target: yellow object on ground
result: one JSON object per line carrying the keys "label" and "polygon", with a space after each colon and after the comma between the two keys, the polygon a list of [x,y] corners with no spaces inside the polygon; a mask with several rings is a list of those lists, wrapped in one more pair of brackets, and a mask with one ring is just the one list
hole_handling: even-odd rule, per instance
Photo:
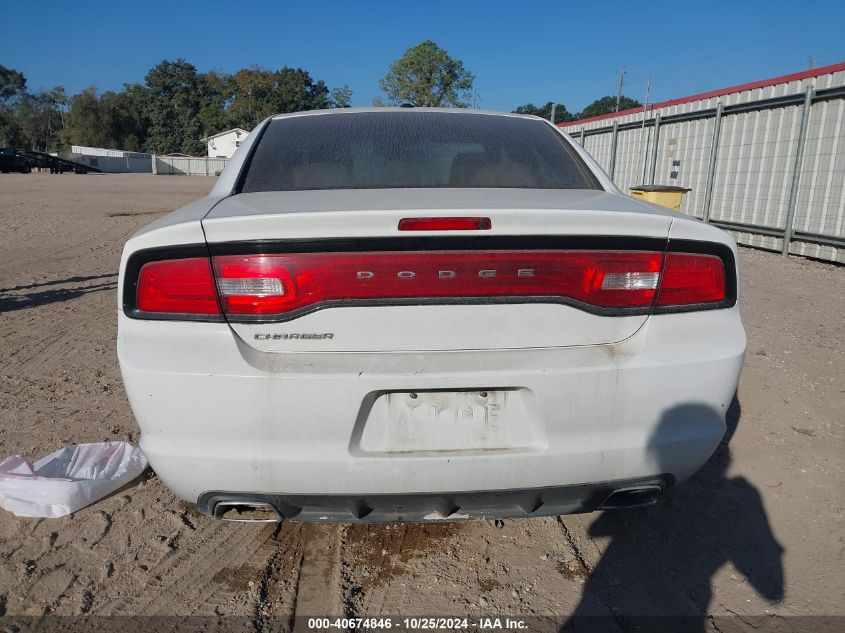
{"label": "yellow object on ground", "polygon": [[631,196],[637,198],[666,207],[679,212],[684,195],[692,189],[677,186],[667,185],[640,185],[642,186],[631,187]]}

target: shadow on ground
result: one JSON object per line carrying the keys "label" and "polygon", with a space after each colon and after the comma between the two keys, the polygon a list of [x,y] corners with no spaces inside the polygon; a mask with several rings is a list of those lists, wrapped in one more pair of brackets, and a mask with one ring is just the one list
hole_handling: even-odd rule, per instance
{"label": "shadow on ground", "polygon": [[[737,569],[736,584],[746,581],[768,602],[778,602],[784,597],[783,549],[774,537],[758,490],[743,477],[728,478],[726,474],[731,461],[729,445],[740,418],[741,406],[735,397],[727,413],[727,431],[715,454],[695,476],[672,491],[664,502],[656,506],[635,510],[603,512],[589,527],[591,537],[610,537],[611,541],[585,584],[580,604],[563,627],[563,631],[713,631],[715,625],[709,613],[713,596],[712,581],[714,574],[727,563]],[[665,413],[656,434],[681,420],[712,420],[718,413],[702,405],[683,405]],[[651,448],[661,464],[671,464],[676,446],[654,441]],[[726,595],[726,603],[737,602]]]}
{"label": "shadow on ground", "polygon": [[[116,273],[106,275],[84,276],[77,276],[64,279],[20,286],[6,289],[0,289],[0,313],[11,312],[71,300],[87,294],[116,289]],[[14,292],[49,286],[67,285],[68,284],[78,284],[67,288],[60,288],[17,294],[8,294]],[[101,281],[91,285],[79,285],[89,281]]]}

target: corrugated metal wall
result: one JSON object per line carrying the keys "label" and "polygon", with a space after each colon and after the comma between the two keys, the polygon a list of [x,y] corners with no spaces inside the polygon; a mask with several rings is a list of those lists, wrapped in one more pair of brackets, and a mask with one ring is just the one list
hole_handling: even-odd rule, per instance
{"label": "corrugated metal wall", "polygon": [[72,146],[72,152],[62,153],[61,157],[95,167],[109,173],[155,173],[161,175],[217,175],[224,169],[229,159],[225,158],[174,156],[162,156],[146,153],[79,146]]}
{"label": "corrugated metal wall", "polygon": [[59,152],[59,157],[93,167],[107,173],[150,173],[152,170],[150,154],[127,152],[115,152],[108,155],[105,150],[101,153],[86,154],[74,152]]}
{"label": "corrugated metal wall", "polygon": [[[839,236],[845,235],[845,138],[845,99],[814,104],[809,123],[794,222],[795,230]],[[839,260],[834,248],[800,243],[798,252],[804,255],[841,261],[845,248],[839,250]]]}
{"label": "corrugated metal wall", "polygon": [[154,173],[161,175],[207,175],[211,176],[218,175],[225,167],[229,159],[223,158],[199,157],[152,156],[155,162]]}
{"label": "corrugated metal wall", "polygon": [[[678,185],[693,189],[683,201],[682,212],[704,219],[711,155],[718,104],[722,106],[708,220],[733,232],[740,243],[781,250],[789,212],[806,92],[812,90],[812,101],[808,112],[798,185],[794,195],[794,214],[789,252],[845,263],[845,78],[845,65],[838,65],[827,72],[822,69],[814,76],[676,102],[644,111],[562,126],[579,143],[583,134],[584,146],[606,170],[610,171],[614,129],[617,124],[614,180],[624,192],[636,185],[652,183]],[[657,151],[654,155],[654,136],[657,135]]]}

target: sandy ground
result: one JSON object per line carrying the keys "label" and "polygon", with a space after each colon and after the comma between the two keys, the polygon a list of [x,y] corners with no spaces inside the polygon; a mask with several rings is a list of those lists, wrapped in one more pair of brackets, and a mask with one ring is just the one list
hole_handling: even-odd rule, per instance
{"label": "sandy ground", "polygon": [[[732,437],[694,479],[674,490],[666,504],[643,510],[542,519],[439,525],[353,526],[250,525],[228,524],[208,519],[174,497],[153,474],[73,516],[51,520],[20,519],[0,510],[0,616],[88,615],[240,616],[249,629],[289,628],[293,615],[366,615],[449,614],[548,615],[559,625],[572,613],[606,615],[608,630],[641,630],[634,615],[695,615],[693,630],[750,630],[762,623],[756,616],[845,615],[843,492],[845,393],[845,268],[743,248],[743,309],[749,344],[740,390],[731,410]],[[35,458],[71,443],[120,439],[138,441],[138,431],[124,394],[115,358],[115,275],[124,238],[154,218],[209,191],[214,179],[133,175],[50,176],[33,174],[0,176],[0,456],[21,452]],[[787,619],[769,616],[764,622],[790,623]]]}

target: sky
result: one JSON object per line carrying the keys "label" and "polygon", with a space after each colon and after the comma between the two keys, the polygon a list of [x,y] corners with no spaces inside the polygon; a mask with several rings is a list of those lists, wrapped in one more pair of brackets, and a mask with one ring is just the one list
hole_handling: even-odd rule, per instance
{"label": "sky", "polygon": [[528,3],[468,0],[458,1],[357,1],[265,2],[169,1],[65,3],[47,0],[39,2],[7,2],[0,11],[5,27],[0,46],[0,63],[25,73],[30,91],[61,85],[72,95],[91,84],[101,90],[119,90],[125,82],[142,82],[148,69],[163,59],[184,58],[201,70],[233,71],[252,65],[276,70],[284,65],[303,68],[332,87],[348,84],[353,90],[352,106],[369,106],[380,93],[378,83],[390,64],[409,47],[431,38],[474,73],[479,108],[509,111],[521,104],[557,101],[574,113],[601,96],[615,95],[619,69],[625,68],[624,94],[643,102],[647,78],[652,77],[650,103],[805,70],[811,57],[815,67],[845,61],[845,2],[823,0],[713,3],[691,2],[558,2],[538,0]]}

